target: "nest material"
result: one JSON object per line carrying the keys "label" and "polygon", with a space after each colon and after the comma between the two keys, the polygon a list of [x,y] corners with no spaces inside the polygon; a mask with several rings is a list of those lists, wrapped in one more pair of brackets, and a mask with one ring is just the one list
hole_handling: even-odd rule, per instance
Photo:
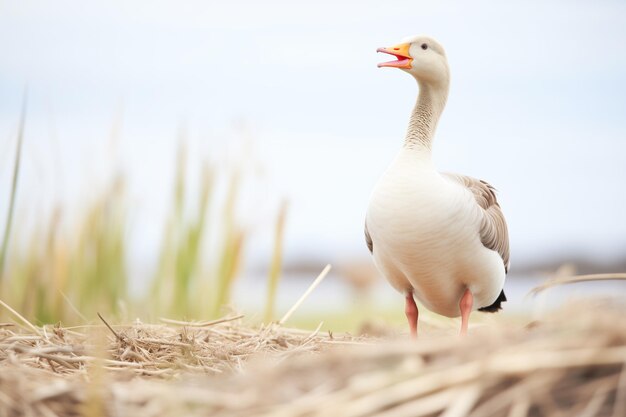
{"label": "nest material", "polygon": [[111,328],[64,329],[59,327],[36,328],[40,334],[19,330],[16,325],[0,324],[0,416],[63,416],[67,415],[136,416],[367,416],[406,417],[425,416],[626,416],[626,332],[623,320],[625,310],[589,305],[555,314],[546,321],[519,328],[490,327],[472,328],[467,339],[452,335],[423,336],[418,342],[403,340],[359,339],[285,329],[276,325],[254,329],[233,321],[211,324],[176,323],[165,325],[136,324]]}

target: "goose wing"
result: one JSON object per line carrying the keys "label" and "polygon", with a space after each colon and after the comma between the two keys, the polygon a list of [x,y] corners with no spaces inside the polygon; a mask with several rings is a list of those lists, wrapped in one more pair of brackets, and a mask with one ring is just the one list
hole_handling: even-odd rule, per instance
{"label": "goose wing", "polygon": [[482,244],[487,248],[495,251],[500,254],[507,273],[510,263],[509,239],[506,222],[502,211],[497,201],[494,187],[484,181],[467,176],[456,174],[444,173],[445,177],[463,186],[472,193],[478,206],[482,209],[482,218],[479,232]]}
{"label": "goose wing", "polygon": [[372,255],[373,253],[373,242],[368,230],[367,223],[365,223],[364,231],[366,244],[368,249],[369,250]]}

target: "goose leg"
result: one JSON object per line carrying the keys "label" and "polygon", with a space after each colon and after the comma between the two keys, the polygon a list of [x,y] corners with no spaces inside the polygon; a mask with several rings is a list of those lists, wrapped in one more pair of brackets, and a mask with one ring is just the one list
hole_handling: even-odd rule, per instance
{"label": "goose leg", "polygon": [[460,333],[462,336],[466,335],[468,330],[469,318],[473,305],[473,296],[469,289],[466,289],[460,301],[459,307],[460,307],[462,323],[461,324],[461,329]]}
{"label": "goose leg", "polygon": [[405,312],[408,322],[410,329],[411,338],[415,339],[417,336],[418,311],[418,309],[414,300],[412,292],[407,292],[405,299],[406,303],[405,304]]}

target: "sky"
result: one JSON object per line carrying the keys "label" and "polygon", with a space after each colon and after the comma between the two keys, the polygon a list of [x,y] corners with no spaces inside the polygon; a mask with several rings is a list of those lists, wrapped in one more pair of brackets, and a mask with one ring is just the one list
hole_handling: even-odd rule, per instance
{"label": "sky", "polygon": [[[208,159],[223,173],[241,168],[244,186],[239,208],[241,220],[254,232],[248,251],[251,259],[268,260],[276,211],[284,199],[289,205],[285,244],[287,261],[305,258],[330,261],[368,258],[363,239],[363,221],[371,189],[399,149],[417,92],[415,81],[400,71],[375,67],[386,58],[375,53],[377,47],[395,44],[408,35],[429,34],[445,46],[452,75],[450,95],[435,138],[434,159],[438,168],[482,178],[495,186],[509,225],[513,266],[580,252],[605,263],[626,258],[626,3],[620,1],[463,1],[315,1],[200,1],[0,2],[0,193],[8,196],[16,131],[24,86],[28,84],[28,114],[17,218],[23,224],[35,222],[60,203],[71,207],[95,194],[116,172],[123,172],[128,180],[133,256],[140,260],[155,256],[169,202],[179,137],[185,132],[191,176]],[[0,214],[6,211],[7,199],[0,197]]]}

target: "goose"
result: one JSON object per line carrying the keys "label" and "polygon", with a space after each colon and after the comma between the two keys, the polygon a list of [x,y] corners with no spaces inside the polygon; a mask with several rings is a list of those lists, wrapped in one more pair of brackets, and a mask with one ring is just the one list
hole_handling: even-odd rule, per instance
{"label": "goose", "polygon": [[414,77],[418,84],[419,94],[411,115],[402,148],[375,186],[370,198],[365,220],[365,240],[377,268],[393,287],[405,296],[405,311],[412,338],[417,337],[418,311],[415,299],[432,312],[449,317],[461,317],[461,335],[467,334],[470,313],[475,310],[497,312],[506,298],[503,288],[509,265],[509,242],[506,221],[496,198],[495,189],[487,182],[464,175],[437,172],[432,160],[432,143],[437,125],[447,100],[450,78],[445,49],[435,40],[426,36],[413,36],[394,46],[376,49],[377,51],[394,56],[395,60],[378,64],[378,67],[398,68]]}

